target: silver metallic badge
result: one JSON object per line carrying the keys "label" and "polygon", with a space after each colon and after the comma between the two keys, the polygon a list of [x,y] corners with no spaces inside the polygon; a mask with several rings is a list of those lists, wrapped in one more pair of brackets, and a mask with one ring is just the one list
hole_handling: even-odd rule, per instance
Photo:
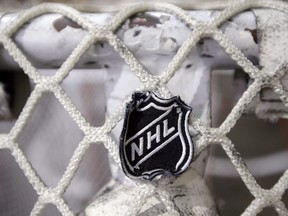
{"label": "silver metallic badge", "polygon": [[131,102],[127,104],[124,124],[120,139],[120,155],[122,167],[126,175],[131,178],[142,178],[151,180],[157,176],[162,174],[171,175],[178,175],[186,170],[192,161],[193,153],[193,144],[188,131],[188,121],[189,115],[192,109],[188,106],[178,97],[173,97],[169,99],[164,99],[160,98],[151,92],[143,93],[137,92],[133,94]]}

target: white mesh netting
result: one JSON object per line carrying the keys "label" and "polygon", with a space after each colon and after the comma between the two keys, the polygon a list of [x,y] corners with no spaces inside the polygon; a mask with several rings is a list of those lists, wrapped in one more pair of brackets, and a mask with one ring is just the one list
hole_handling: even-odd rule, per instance
{"label": "white mesh netting", "polygon": [[[67,6],[55,4],[45,4],[31,8],[22,13],[0,32],[0,40],[4,47],[29,77],[36,84],[22,112],[9,133],[0,135],[0,149],[10,149],[12,155],[39,196],[30,215],[38,215],[48,203],[54,204],[63,215],[75,215],[64,200],[63,195],[73,178],[87,150],[92,143],[103,143],[108,150],[112,158],[119,164],[118,147],[109,133],[123,117],[126,102],[130,100],[131,93],[114,114],[107,118],[104,125],[100,127],[93,127],[85,119],[77,108],[72,102],[60,85],[86,50],[95,42],[106,40],[122,57],[142,83],[142,88],[137,90],[151,90],[166,98],[172,96],[166,85],[176,72],[191,49],[201,38],[210,37],[218,42],[226,51],[250,77],[253,81],[220,127],[212,128],[202,122],[192,114],[189,123],[201,134],[199,139],[195,144],[195,157],[211,145],[220,145],[224,150],[240,175],[243,181],[255,199],[245,210],[242,215],[255,215],[268,206],[273,206],[279,215],[288,215],[288,211],[281,199],[288,185],[288,170],[284,173],[277,183],[269,190],[261,188],[246,166],[230,139],[226,135],[234,126],[254,97],[265,87],[270,87],[277,93],[284,104],[288,108],[288,93],[280,82],[286,70],[286,63],[281,64],[273,71],[262,70],[255,67],[227,37],[217,27],[233,16],[242,11],[253,8],[270,8],[288,13],[288,6],[285,2],[265,1],[244,1],[235,4],[224,10],[212,20],[208,22],[200,22],[190,17],[181,9],[173,5],[158,3],[143,3],[130,6],[115,14],[112,20],[106,25],[102,26],[96,25],[76,10]],[[85,135],[77,147],[65,172],[55,188],[50,188],[44,183],[19,147],[17,140],[30,117],[37,103],[45,92],[50,92],[54,95]],[[160,76],[152,76],[137,60],[115,33],[122,23],[133,14],[145,11],[163,11],[178,17],[193,30],[190,36],[182,45],[175,56]],[[47,13],[57,13],[62,14],[74,21],[89,33],[81,41],[54,76],[41,76],[34,67],[11,39],[12,35],[25,23],[35,17]],[[141,192],[129,210],[125,215],[137,215],[149,196],[156,194],[166,207],[170,215],[179,215],[165,188],[151,182],[137,181],[136,184],[142,188]]]}

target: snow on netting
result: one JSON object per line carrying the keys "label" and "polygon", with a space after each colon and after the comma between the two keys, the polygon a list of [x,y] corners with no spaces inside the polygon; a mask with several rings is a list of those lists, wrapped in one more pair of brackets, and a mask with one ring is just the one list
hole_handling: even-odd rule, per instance
{"label": "snow on netting", "polygon": [[[226,119],[219,128],[211,128],[191,114],[190,123],[201,135],[200,139],[196,142],[195,151],[196,156],[211,145],[220,145],[224,150],[237,170],[246,186],[254,197],[253,201],[245,210],[242,215],[255,215],[268,206],[273,206],[279,215],[288,215],[288,211],[281,199],[288,185],[288,171],[286,171],[276,184],[269,191],[260,187],[248,169],[231,141],[226,135],[234,126],[254,97],[265,87],[271,87],[277,94],[288,109],[288,94],[281,83],[280,78],[285,74],[286,64],[279,65],[274,71],[266,71],[257,68],[244,56],[217,27],[239,12],[252,8],[270,8],[288,13],[288,4],[283,2],[267,1],[243,1],[231,6],[220,13],[212,20],[208,22],[200,22],[190,17],[181,9],[173,5],[158,3],[143,3],[130,6],[118,12],[107,25],[100,26],[93,23],[76,10],[67,6],[56,4],[45,4],[34,7],[22,13],[0,32],[0,40],[4,47],[36,85],[16,123],[9,133],[0,135],[0,149],[9,149],[30,183],[39,196],[30,215],[38,215],[47,204],[54,204],[63,215],[75,215],[62,197],[73,178],[87,150],[92,143],[103,143],[108,150],[110,155],[119,165],[118,144],[113,141],[109,133],[123,117],[126,102],[130,100],[132,92],[113,115],[109,116],[102,127],[93,127],[85,119],[60,86],[62,82],[86,50],[96,41],[105,40],[118,52],[142,83],[142,88],[137,90],[148,90],[155,91],[163,97],[172,97],[166,85],[173,76],[193,46],[203,37],[210,37],[217,41],[226,51],[250,77],[253,81]],[[17,142],[18,138],[30,117],[37,103],[45,92],[51,92],[61,104],[85,135],[83,139],[78,145],[65,172],[55,188],[48,188],[27,159]],[[163,73],[156,77],[148,73],[118,37],[114,33],[122,23],[133,14],[146,11],[164,11],[178,17],[190,27],[193,31],[189,37],[182,45],[173,59]],[[11,38],[14,33],[25,23],[35,17],[47,13],[58,13],[66,16],[84,28],[88,33],[81,41],[54,76],[44,76],[39,74],[37,70],[15,44]],[[142,188],[142,192],[138,196],[134,203],[126,215],[136,215],[149,196],[156,194],[172,215],[179,215],[171,200],[167,191],[155,183],[137,181],[136,184]]]}

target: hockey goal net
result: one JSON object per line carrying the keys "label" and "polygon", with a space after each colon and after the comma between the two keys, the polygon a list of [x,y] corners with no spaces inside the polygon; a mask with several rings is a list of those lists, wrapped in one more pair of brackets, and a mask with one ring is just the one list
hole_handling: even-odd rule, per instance
{"label": "hockey goal net", "polygon": [[[212,145],[219,145],[226,153],[252,195],[254,199],[241,215],[245,216],[256,215],[266,207],[273,206],[279,215],[287,215],[288,211],[281,199],[288,186],[288,174],[286,170],[277,183],[270,189],[263,189],[256,181],[233,144],[227,135],[263,88],[271,88],[279,97],[287,109],[288,105],[288,93],[283,85],[282,78],[287,70],[285,59],[281,59],[281,63],[272,67],[258,68],[235,46],[218,27],[232,17],[248,9],[265,8],[281,11],[286,15],[288,11],[288,5],[281,1],[243,1],[233,4],[217,14],[211,21],[200,21],[189,16],[181,8],[169,4],[157,3],[142,3],[129,6],[114,14],[110,21],[104,25],[96,24],[80,12],[68,6],[57,4],[41,4],[25,11],[2,28],[0,34],[0,41],[3,46],[33,82],[35,86],[15,124],[9,132],[0,134],[0,149],[9,149],[15,160],[38,195],[37,200],[30,215],[39,215],[47,204],[54,204],[63,216],[75,214],[64,199],[63,195],[71,182],[84,156],[92,144],[102,144],[106,147],[111,158],[119,165],[118,144],[110,133],[123,118],[125,107],[135,89],[126,95],[126,99],[115,109],[114,113],[108,116],[102,126],[96,127],[90,124],[83,116],[63,89],[61,84],[65,79],[84,53],[96,42],[107,41],[127,64],[141,83],[137,91],[153,91],[166,99],[173,95],[167,86],[191,50],[201,39],[209,37],[216,41],[225,51],[251,79],[248,87],[225,120],[218,128],[211,128],[207,123],[202,121],[192,113],[189,123],[198,136],[195,146],[195,158]],[[37,173],[19,146],[18,139],[25,127],[38,102],[47,92],[51,93],[58,101],[84,134],[83,138],[77,146],[63,175],[55,187],[48,187]],[[138,12],[161,11],[177,17],[191,29],[191,34],[180,47],[170,63],[162,73],[154,75],[144,67],[116,34],[117,29],[130,17]],[[13,35],[26,23],[32,19],[48,13],[54,13],[61,14],[73,21],[87,32],[80,42],[54,75],[48,76],[41,74],[14,42]],[[134,201],[134,205],[124,215],[137,215],[149,197],[156,196],[162,202],[171,216],[180,214],[171,199],[168,192],[165,188],[165,182],[134,181],[141,190]]]}

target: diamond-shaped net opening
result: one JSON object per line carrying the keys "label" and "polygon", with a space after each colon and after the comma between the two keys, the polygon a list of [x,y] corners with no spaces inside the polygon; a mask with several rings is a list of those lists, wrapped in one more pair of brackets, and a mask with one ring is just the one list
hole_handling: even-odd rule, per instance
{"label": "diamond-shaped net opening", "polygon": [[[184,100],[186,104],[192,107],[193,115],[199,119],[205,121],[205,119],[210,119],[211,113],[210,107],[211,107],[210,100],[208,103],[207,98],[210,98],[211,91],[210,90],[210,85],[205,85],[210,82],[211,71],[211,66],[206,57],[201,56],[201,41],[197,42],[196,43],[186,54],[183,58],[180,64],[175,73],[167,83],[167,88],[169,92],[173,95],[179,95],[183,101]],[[191,31],[189,35],[193,35],[193,31]],[[193,80],[193,84],[191,84],[190,80]],[[179,88],[179,86],[183,86],[185,88]],[[181,49],[179,52],[177,54],[181,53]],[[167,70],[169,71],[169,67]]]}
{"label": "diamond-shaped net opening", "polygon": [[[106,69],[87,69],[83,70],[79,69],[73,69],[65,79],[61,85],[63,89],[74,104],[88,122],[95,127],[103,125],[105,120],[106,99],[105,88],[105,78],[107,75]],[[89,104],[86,104],[85,101],[89,101]]]}
{"label": "diamond-shaped net opening", "polygon": [[[243,95],[245,91],[249,85],[249,76],[241,70],[235,69],[237,70],[216,70],[212,71],[211,86],[211,109],[212,127],[218,128],[225,120],[239,100]],[[248,107],[246,109],[245,113],[250,111]]]}
{"label": "diamond-shaped net opening", "polygon": [[[161,74],[167,67],[183,43],[191,33],[192,31],[185,22],[183,22],[176,16],[171,15],[173,14],[154,12],[136,13],[130,17],[117,32],[118,36],[129,49],[137,59],[150,74],[157,75]],[[175,35],[174,30],[171,30],[170,26],[176,26],[176,30],[180,37],[174,38]],[[155,67],[155,62],[157,62],[157,67]]]}
{"label": "diamond-shaped net opening", "polygon": [[277,216],[278,215],[274,208],[272,207],[267,207],[265,208],[257,215],[262,216]]}
{"label": "diamond-shaped net opening", "polygon": [[48,204],[44,209],[42,213],[43,216],[50,216],[48,215],[60,216],[62,215],[58,210],[56,206],[51,204]]}
{"label": "diamond-shaped net opening", "polygon": [[[274,123],[260,119],[255,116],[249,115],[243,115],[238,121],[234,128],[229,132],[227,136],[232,140],[237,140],[235,144],[236,148],[240,152],[243,159],[247,165],[252,174],[255,178],[258,184],[262,187],[266,189],[270,189],[279,179],[287,168],[287,150],[287,140],[284,138],[281,130],[282,126],[280,122]],[[250,133],[257,135],[252,139],[248,136],[244,135]],[[264,131],[269,131],[269,134],[262,133]],[[254,148],[250,149],[252,145]]]}
{"label": "diamond-shaped net opening", "polygon": [[[55,187],[63,174],[69,162],[74,151],[84,136],[83,132],[78,127],[52,93],[44,93],[33,111],[31,116],[17,140],[19,142],[19,146],[27,157],[40,176],[48,186]],[[37,155],[33,154],[34,149],[39,153]],[[42,120],[43,124],[39,123],[38,119]],[[62,136],[59,136],[59,131],[61,131]],[[53,175],[46,174],[48,173],[54,173]],[[50,170],[49,172],[45,171]]]}
{"label": "diamond-shaped net opening", "polygon": [[[115,107],[118,111],[105,120],[104,124],[98,127],[86,120],[65,91],[64,79],[80,60],[81,56],[97,42],[106,41],[118,53],[132,73],[136,76],[142,90],[150,90],[155,91],[163,97],[170,97],[171,93],[167,84],[181,66],[189,53],[201,39],[209,37],[214,39],[225,51],[253,81],[246,90],[220,126],[215,129],[202,124],[198,118],[191,118],[190,122],[200,134],[195,146],[196,157],[211,144],[218,145],[223,149],[247,188],[253,196],[253,200],[244,211],[242,215],[255,215],[267,207],[273,205],[281,215],[287,215],[288,211],[282,201],[282,195],[287,187],[288,172],[284,173],[276,184],[270,190],[263,190],[246,166],[237,149],[237,144],[233,145],[232,141],[226,136],[236,124],[253,98],[265,87],[271,87],[287,108],[288,106],[288,94],[285,90],[280,79],[286,67],[268,73],[257,68],[254,59],[243,54],[219,28],[219,26],[237,14],[250,8],[267,7],[288,12],[288,7],[284,2],[260,1],[242,1],[215,15],[212,20],[199,21],[191,18],[181,9],[173,5],[154,3],[144,3],[127,7],[111,17],[106,25],[98,25],[75,9],[63,5],[53,4],[45,4],[31,8],[21,14],[2,29],[0,33],[0,41],[4,47],[34,83],[35,87],[32,92],[15,124],[10,131],[0,135],[0,149],[10,149],[12,154],[28,181],[37,193],[38,197],[30,215],[38,215],[50,205],[54,205],[62,215],[75,215],[69,204],[73,201],[66,202],[63,195],[73,179],[85,154],[92,143],[103,143],[111,157],[119,164],[118,146],[112,138],[110,131],[122,120],[125,102],[121,101],[126,97],[120,99],[119,107]],[[30,163],[17,142],[19,137],[26,125],[30,120],[37,103],[43,98],[44,92],[50,92],[56,98],[72,120],[83,133],[84,137],[73,152],[68,166],[65,170],[64,174],[54,187],[49,187],[34,168],[33,163]],[[186,26],[193,30],[190,36],[176,48],[176,54],[165,69],[155,76],[144,63],[136,58],[128,44],[123,42],[125,38],[118,37],[115,32],[128,18],[140,12],[155,11],[154,10],[167,12],[173,16],[177,16]],[[55,31],[63,32],[73,29],[79,30],[83,29],[87,32],[71,52],[67,52],[67,58],[62,61],[58,58],[52,75],[45,77],[25,55],[25,49],[19,49],[12,38],[20,27],[34,18],[47,13],[63,14],[64,18],[60,16],[54,23]],[[149,183],[137,182],[141,189],[133,201],[126,215],[134,215],[138,213],[149,197],[153,195],[162,202],[170,215],[180,215],[169,197],[169,193],[161,185]],[[166,48],[172,48],[175,41],[168,37],[163,42]],[[131,33],[138,37],[144,32],[138,31]],[[246,28],[253,40],[253,29]],[[86,64],[94,65],[94,62],[86,62]],[[200,210],[191,208],[194,213]],[[189,69],[190,65],[185,63],[185,67]],[[127,96],[132,95],[129,91]]]}
{"label": "diamond-shaped net opening", "polygon": [[[102,143],[92,143],[89,148],[82,161],[71,183],[64,194],[64,197],[67,202],[72,208],[73,212],[78,213],[83,210],[83,206],[87,206],[91,201],[91,200],[104,185],[110,180],[111,176],[111,172],[109,166],[109,161],[107,153],[107,150]],[[89,167],[89,169],[86,168]]]}
{"label": "diamond-shaped net opening", "polygon": [[[232,141],[235,140],[234,144],[253,176],[261,187],[270,190],[279,179],[287,168],[287,142],[281,132],[282,125],[281,122],[273,123],[263,120],[251,115],[243,115],[237,122],[233,129],[227,135]],[[226,154],[219,148],[212,147],[210,150],[211,152],[207,170],[206,171],[206,176],[214,194],[218,201],[219,209],[222,215],[229,215],[229,213],[234,212],[238,215],[249,205],[253,199],[253,197],[241,179],[239,179],[239,175],[235,169],[235,168],[227,158]],[[225,190],[218,185],[225,184]],[[254,134],[253,139],[246,134]],[[263,134],[263,131],[269,131],[269,134]],[[283,199],[283,203],[288,202]]]}
{"label": "diamond-shaped net opening", "polygon": [[[230,54],[231,50],[226,48],[227,41],[224,42],[217,37],[212,36],[202,38],[197,44],[197,55],[201,60],[195,59],[195,54],[193,55],[194,61],[198,67],[196,71],[213,69],[211,81],[211,88],[212,102],[211,106],[212,118],[212,127],[219,127],[223,122],[241,97],[245,91],[252,82],[250,73],[238,67],[241,63],[234,58],[236,57]],[[220,26],[219,28],[224,34],[227,40],[232,42],[236,49],[242,52],[249,50],[249,55],[245,55],[243,54],[241,58],[248,60],[249,63],[256,71],[259,61],[255,56],[259,56],[259,46],[254,42],[253,36],[257,38],[257,35],[253,35],[248,29],[253,27],[256,32],[256,24],[252,24],[252,26],[246,25],[247,29],[243,25],[240,28],[239,23],[243,23],[243,18],[236,16],[231,19]],[[235,34],[235,29],[242,29],[243,36],[240,40]],[[245,12],[247,17],[251,16],[251,13]],[[199,67],[199,62],[203,61],[202,66]],[[177,72],[174,77],[171,80],[177,77]],[[247,41],[249,44],[249,48],[247,48]],[[215,14],[210,16],[215,18]],[[203,88],[201,92],[205,92]],[[197,100],[201,100],[198,97]]]}
{"label": "diamond-shaped net opening", "polygon": [[[251,63],[255,66],[259,66],[259,48],[258,43],[259,37],[257,29],[257,25],[256,20],[251,19],[250,22],[245,22],[245,20],[249,19],[254,16],[253,11],[249,10],[245,11],[244,10],[241,14],[237,14],[230,18],[226,21],[222,23],[219,27],[223,32],[228,39],[232,41],[235,46],[243,52],[246,58],[248,58]],[[238,36],[240,35],[235,34],[235,29],[240,29],[242,30],[241,37]],[[217,10],[216,15],[213,15],[213,17],[217,16],[219,12]],[[250,51],[247,54],[244,53],[248,50]]]}
{"label": "diamond-shaped net opening", "polygon": [[[29,20],[20,27],[11,37],[16,46],[15,48],[19,49],[25,56],[30,56],[26,58],[34,67],[44,69],[51,69],[49,70],[38,70],[38,74],[45,76],[51,76],[55,75],[56,71],[60,68],[69,56],[85,36],[87,36],[87,31],[74,21],[67,16],[55,13],[51,13],[46,16],[42,16],[36,17],[31,20]],[[45,46],[38,46],[42,41],[46,41]],[[45,58],[46,60],[44,65],[41,64],[41,59]],[[25,31],[29,29],[29,34]],[[61,49],[61,52],[58,50]]]}
{"label": "diamond-shaped net opening", "polygon": [[[242,180],[239,174],[221,147],[217,146],[212,146],[210,149],[210,154],[205,175],[205,179],[208,185],[211,190],[212,195],[216,198],[219,211],[219,214],[225,216],[231,214],[231,212],[236,215],[240,215],[252,201],[253,197]],[[223,190],[223,182],[225,182],[225,190]]]}

